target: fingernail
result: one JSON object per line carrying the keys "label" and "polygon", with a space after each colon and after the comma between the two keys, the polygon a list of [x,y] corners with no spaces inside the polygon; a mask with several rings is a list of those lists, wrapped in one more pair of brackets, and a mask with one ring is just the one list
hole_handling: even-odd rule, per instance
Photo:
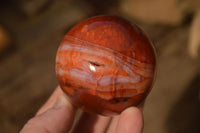
{"label": "fingernail", "polygon": [[66,97],[62,94],[59,96],[58,97],[53,107],[54,108],[59,108],[63,106],[70,105],[70,104]]}
{"label": "fingernail", "polygon": [[135,107],[131,107],[127,108],[124,112],[129,113],[140,113],[141,110],[139,108]]}

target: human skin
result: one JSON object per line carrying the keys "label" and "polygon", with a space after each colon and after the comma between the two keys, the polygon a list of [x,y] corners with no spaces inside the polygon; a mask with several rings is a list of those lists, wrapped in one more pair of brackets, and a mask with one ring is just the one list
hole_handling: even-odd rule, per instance
{"label": "human skin", "polygon": [[69,102],[68,98],[59,87],[57,87],[45,104],[39,109],[35,116],[28,121],[24,126],[20,133],[37,133],[35,132],[42,133],[65,133],[70,131],[73,133],[81,133],[79,132],[86,133],[101,133],[105,132],[110,133],[142,133],[143,127],[143,120],[142,107],[130,107],[126,109],[119,115],[112,117],[108,117],[97,115],[85,113],[82,113],[82,115],[76,125],[75,124],[73,130],[72,128],[75,115],[77,109]]}

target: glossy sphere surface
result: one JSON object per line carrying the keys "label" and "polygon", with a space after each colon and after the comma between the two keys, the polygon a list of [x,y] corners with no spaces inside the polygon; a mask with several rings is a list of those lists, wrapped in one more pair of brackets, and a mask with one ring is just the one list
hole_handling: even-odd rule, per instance
{"label": "glossy sphere surface", "polygon": [[88,112],[96,113],[104,115],[112,115],[121,113],[126,108],[132,106],[136,106],[142,102],[150,91],[155,75],[155,66],[156,62],[154,49],[150,41],[139,27],[121,18],[113,16],[97,16],[84,20],[73,27],[64,38],[59,47],[56,59],[56,72],[58,81],[61,87],[64,91],[69,96],[71,101],[75,106],[79,107]]}

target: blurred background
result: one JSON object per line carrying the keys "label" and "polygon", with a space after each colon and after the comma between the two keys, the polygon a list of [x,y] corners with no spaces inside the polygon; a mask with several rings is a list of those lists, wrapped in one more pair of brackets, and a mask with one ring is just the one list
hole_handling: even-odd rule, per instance
{"label": "blurred background", "polygon": [[55,58],[57,49],[65,33],[75,24],[84,19],[95,15],[104,14],[117,15],[126,18],[132,22],[137,23],[145,31],[152,41],[156,49],[158,58],[157,78],[154,86],[146,101],[144,112],[145,122],[144,133],[200,133],[200,59],[199,49],[200,41],[200,0],[103,0],[17,0],[1,0],[0,3],[0,113],[0,129],[2,133],[11,133],[18,132],[29,118],[33,116],[38,109],[47,99],[58,84],[55,75]]}

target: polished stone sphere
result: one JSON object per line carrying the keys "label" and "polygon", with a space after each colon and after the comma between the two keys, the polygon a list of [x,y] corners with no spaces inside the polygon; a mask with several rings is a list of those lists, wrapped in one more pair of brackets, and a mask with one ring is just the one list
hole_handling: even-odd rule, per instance
{"label": "polished stone sphere", "polygon": [[141,29],[136,25],[122,18],[114,16],[97,16],[82,21],[70,29],[59,46],[56,58],[56,72],[58,81],[60,86],[70,99],[73,105],[82,109],[87,112],[95,113],[103,115],[113,115],[118,114],[128,107],[133,106],[138,106],[146,97],[150,91],[155,77],[156,58],[154,49],[151,42]]}

